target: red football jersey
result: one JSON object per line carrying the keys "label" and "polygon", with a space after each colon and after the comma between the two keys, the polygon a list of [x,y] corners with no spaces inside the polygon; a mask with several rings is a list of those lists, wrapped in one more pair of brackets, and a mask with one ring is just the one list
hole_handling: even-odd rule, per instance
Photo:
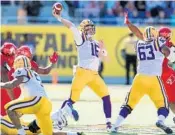
{"label": "red football jersey", "polygon": [[[166,57],[163,62],[163,66],[162,64],[163,67],[161,79],[163,80],[163,82],[168,98],[169,102],[171,103],[175,103],[175,71],[170,67],[169,67],[168,63],[169,61]],[[168,41],[166,44],[166,46],[171,47],[172,47],[173,44],[171,44],[173,43]]]}

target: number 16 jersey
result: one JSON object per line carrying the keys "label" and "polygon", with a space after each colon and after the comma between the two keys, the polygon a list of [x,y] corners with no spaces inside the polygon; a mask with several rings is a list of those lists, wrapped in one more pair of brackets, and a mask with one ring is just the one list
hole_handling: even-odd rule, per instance
{"label": "number 16 jersey", "polygon": [[78,56],[78,66],[83,68],[95,71],[98,71],[100,60],[98,56],[99,49],[98,42],[94,40],[90,41],[89,40],[85,40],[83,44],[81,46],[77,46]]}
{"label": "number 16 jersey", "polygon": [[43,97],[47,97],[46,93],[45,92],[44,88],[41,82],[40,76],[34,71],[30,69],[24,68],[20,68],[16,70],[13,75],[14,77],[14,78],[22,76],[23,77],[23,81],[20,85],[20,87],[24,96],[27,97],[33,97],[38,96]]}
{"label": "number 16 jersey", "polygon": [[150,75],[157,76],[161,76],[162,72],[162,66],[164,58],[165,58],[161,51],[161,49],[165,44],[166,40],[158,36],[158,38],[149,42],[141,40],[138,41],[136,45],[136,49],[138,62],[137,73],[140,74]]}

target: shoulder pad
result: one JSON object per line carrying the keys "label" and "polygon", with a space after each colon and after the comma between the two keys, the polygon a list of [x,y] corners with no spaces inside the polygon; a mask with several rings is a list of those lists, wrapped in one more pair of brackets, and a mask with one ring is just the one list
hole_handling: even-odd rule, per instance
{"label": "shoulder pad", "polygon": [[23,76],[27,76],[27,70],[26,72],[25,68],[20,68],[16,70],[15,71],[13,75],[15,77]]}

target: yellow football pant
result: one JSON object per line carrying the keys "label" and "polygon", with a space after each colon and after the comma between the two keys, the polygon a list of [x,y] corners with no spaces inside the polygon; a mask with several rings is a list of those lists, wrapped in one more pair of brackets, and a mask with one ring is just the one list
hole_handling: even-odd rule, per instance
{"label": "yellow football pant", "polygon": [[52,135],[52,121],[50,115],[50,114],[52,110],[52,105],[50,101],[47,98],[43,97],[29,97],[31,98],[17,99],[10,102],[5,105],[5,109],[8,110],[15,111],[19,113],[26,114],[35,114],[37,119],[38,124],[41,130],[41,133],[44,135]]}
{"label": "yellow football pant", "polygon": [[[6,134],[9,135],[17,135],[18,133],[18,132],[14,125],[11,121],[7,115],[5,117],[4,115],[1,119],[1,131]],[[33,134],[35,133],[30,132],[29,128],[28,127],[29,123],[25,122],[24,123],[21,119],[21,123],[25,130],[27,135],[36,135],[40,133],[40,132]]]}
{"label": "yellow football pant", "polygon": [[160,77],[156,76],[152,76],[137,74],[134,79],[129,93],[126,98],[126,100],[125,104],[130,106],[133,110],[134,108],[142,97],[146,94],[147,94],[154,103],[157,108],[164,107],[166,107],[168,110],[168,102],[165,90],[162,82]]}
{"label": "yellow football pant", "polygon": [[85,69],[78,67],[77,67],[75,75],[72,81],[71,94],[71,100],[75,102],[80,99],[80,95],[83,89],[86,85],[90,87],[100,98],[102,98],[108,95],[109,95],[107,86],[106,85],[103,80],[99,75],[98,72]]}

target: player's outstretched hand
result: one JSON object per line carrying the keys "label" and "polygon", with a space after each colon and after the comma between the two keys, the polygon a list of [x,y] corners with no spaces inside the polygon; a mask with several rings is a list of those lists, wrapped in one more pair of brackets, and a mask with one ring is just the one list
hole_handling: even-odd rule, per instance
{"label": "player's outstretched hand", "polygon": [[58,60],[58,55],[55,51],[52,56],[49,56],[49,59],[51,63],[55,64]]}
{"label": "player's outstretched hand", "polygon": [[101,49],[105,49],[105,46],[103,40],[99,40],[99,48]]}
{"label": "player's outstretched hand", "polygon": [[128,12],[124,12],[124,24],[129,24],[130,23],[128,17]]}

